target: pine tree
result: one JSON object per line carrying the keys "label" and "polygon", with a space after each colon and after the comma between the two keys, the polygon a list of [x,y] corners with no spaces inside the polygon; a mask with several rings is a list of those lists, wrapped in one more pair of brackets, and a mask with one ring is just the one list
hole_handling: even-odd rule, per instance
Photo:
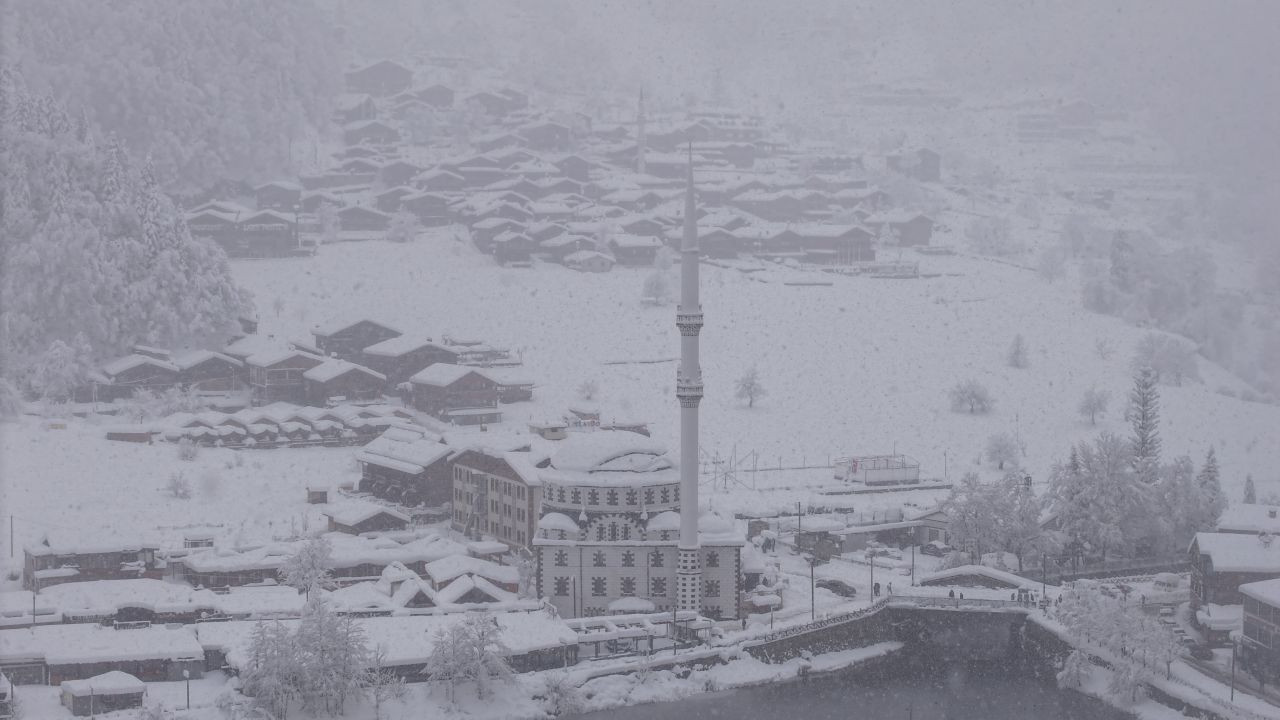
{"label": "pine tree", "polygon": [[1244,490],[1244,496],[1243,500],[1244,504],[1257,504],[1256,488],[1251,474],[1247,475]]}
{"label": "pine tree", "polygon": [[1219,517],[1226,506],[1226,500],[1223,494],[1220,482],[1218,465],[1214,448],[1211,446],[1206,456],[1205,463],[1196,478],[1196,483],[1198,496],[1196,505],[1197,513],[1195,517],[1195,531],[1211,531],[1216,525]]}
{"label": "pine tree", "polygon": [[1155,482],[1158,469],[1161,444],[1159,433],[1159,391],[1156,376],[1150,367],[1142,367],[1135,376],[1133,389],[1130,394],[1130,403],[1127,418],[1133,427],[1133,434],[1131,440],[1131,459],[1134,470],[1140,480],[1149,484]]}
{"label": "pine tree", "polygon": [[1028,367],[1029,363],[1026,344],[1023,337],[1020,333],[1015,336],[1007,355],[1007,364],[1011,367],[1019,369],[1024,369]]}

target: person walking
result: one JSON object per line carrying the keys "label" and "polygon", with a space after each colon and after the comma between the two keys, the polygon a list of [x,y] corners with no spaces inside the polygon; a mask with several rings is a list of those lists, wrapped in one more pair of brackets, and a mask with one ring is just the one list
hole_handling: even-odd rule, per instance
{"label": "person walking", "polygon": [[949,590],[948,597],[952,599],[956,597],[954,589],[950,589],[952,590]]}

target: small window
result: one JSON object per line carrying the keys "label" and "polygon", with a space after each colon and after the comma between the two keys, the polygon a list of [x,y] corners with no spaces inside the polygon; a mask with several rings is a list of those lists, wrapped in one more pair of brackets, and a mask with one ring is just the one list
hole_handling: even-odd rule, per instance
{"label": "small window", "polygon": [[638,498],[639,494],[637,490],[631,489],[626,492],[626,505],[633,506],[638,504]]}
{"label": "small window", "polygon": [[718,598],[720,594],[720,582],[717,580],[706,580],[704,584],[704,597],[713,598]]}
{"label": "small window", "polygon": [[659,550],[654,549],[650,554],[650,567],[664,567],[664,554]]}
{"label": "small window", "polygon": [[581,504],[581,492],[578,488],[573,488],[570,495],[572,504],[577,505]]}
{"label": "small window", "polygon": [[599,504],[599,499],[598,490],[594,489],[589,489],[587,492],[587,504],[594,506]]}
{"label": "small window", "polygon": [[655,492],[652,488],[644,490],[644,500],[646,505],[650,505],[654,504],[655,500]]}
{"label": "small window", "polygon": [[632,551],[624,551],[622,554],[622,567],[635,567],[635,553]]}
{"label": "small window", "polygon": [[606,567],[606,557],[604,551],[596,551],[593,556],[593,567]]}
{"label": "small window", "polygon": [[705,563],[706,567],[713,568],[719,567],[719,555],[715,551],[707,552]]}
{"label": "small window", "polygon": [[661,503],[666,504],[670,502],[670,492],[669,488],[663,487],[660,492]]}
{"label": "small window", "polygon": [[570,578],[566,577],[556,577],[554,581],[554,594],[557,596],[569,596]]}
{"label": "small window", "polygon": [[636,578],[632,577],[622,577],[620,583],[620,594],[623,596],[634,596],[636,592]]}
{"label": "small window", "polygon": [[651,595],[657,597],[664,597],[667,593],[667,578],[651,578]]}
{"label": "small window", "polygon": [[597,597],[602,597],[606,595],[606,577],[593,577],[591,580],[591,595]]}
{"label": "small window", "polygon": [[618,504],[618,500],[619,496],[617,490],[613,489],[606,490],[606,504],[611,506],[615,506]]}

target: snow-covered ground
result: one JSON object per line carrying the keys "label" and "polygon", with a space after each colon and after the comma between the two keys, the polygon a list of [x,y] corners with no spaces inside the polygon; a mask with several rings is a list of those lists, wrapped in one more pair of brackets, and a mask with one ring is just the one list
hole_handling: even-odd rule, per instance
{"label": "snow-covered ground", "polygon": [[[976,464],[988,435],[1013,432],[1026,443],[1025,466],[1042,482],[1054,458],[1065,458],[1070,444],[1104,430],[1125,434],[1123,409],[1130,384],[1129,359],[1144,331],[1080,308],[1077,284],[1067,279],[1050,286],[1029,270],[972,257],[919,257],[922,272],[941,276],[910,281],[858,278],[780,268],[750,273],[704,264],[702,357],[706,394],[702,407],[702,445],[706,453],[758,462],[791,465],[851,454],[905,453],[920,460],[925,477],[994,469]],[[608,274],[584,274],[541,262],[532,269],[506,269],[443,230],[412,244],[368,243],[329,246],[313,259],[236,262],[236,278],[253,291],[262,314],[261,332],[283,338],[305,336],[312,326],[332,319],[370,316],[411,332],[475,337],[522,352],[527,374],[538,382],[534,402],[503,406],[506,425],[562,414],[585,379],[598,381],[604,418],[648,420],[655,437],[675,448],[678,426],[674,396],[675,363],[606,364],[611,362],[674,359],[679,353],[673,306],[653,307],[640,303],[642,284],[650,269],[617,268]],[[1188,452],[1199,464],[1210,444],[1216,445],[1227,495],[1237,499],[1246,473],[1253,473],[1261,495],[1278,490],[1280,408],[1217,395],[1220,385],[1240,390],[1242,383],[1216,366],[1201,360],[1204,384],[1162,388],[1162,431],[1166,456]],[[946,391],[968,377],[985,384],[996,399],[995,411],[985,417],[951,412]],[[1112,392],[1111,408],[1095,429],[1075,411],[1083,392],[1092,385]],[[755,365],[768,394],[751,409],[735,397],[734,381]],[[1031,366],[1021,371],[1004,364],[1008,346],[1018,332],[1027,340]],[[760,474],[760,484],[788,485],[786,473]],[[1095,348],[1099,340],[1113,344],[1116,354],[1104,361]],[[785,281],[827,279],[832,286],[793,286]]]}

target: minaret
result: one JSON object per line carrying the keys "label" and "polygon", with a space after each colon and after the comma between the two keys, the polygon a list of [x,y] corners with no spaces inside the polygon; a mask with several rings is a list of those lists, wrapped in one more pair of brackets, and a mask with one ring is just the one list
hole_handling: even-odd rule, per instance
{"label": "minaret", "polygon": [[636,172],[640,174],[645,174],[646,170],[645,162],[646,146],[646,133],[645,129],[646,119],[644,102],[643,87],[640,90],[637,117],[637,149]]}
{"label": "minaret", "polygon": [[677,311],[677,324],[681,337],[681,359],[677,377],[677,395],[681,408],[680,490],[681,494],[680,513],[681,520],[677,562],[677,608],[701,612],[702,567],[698,533],[699,404],[704,392],[699,360],[699,333],[704,321],[699,296],[699,249],[694,189],[692,147],[690,143],[683,235],[681,250],[681,299]]}

